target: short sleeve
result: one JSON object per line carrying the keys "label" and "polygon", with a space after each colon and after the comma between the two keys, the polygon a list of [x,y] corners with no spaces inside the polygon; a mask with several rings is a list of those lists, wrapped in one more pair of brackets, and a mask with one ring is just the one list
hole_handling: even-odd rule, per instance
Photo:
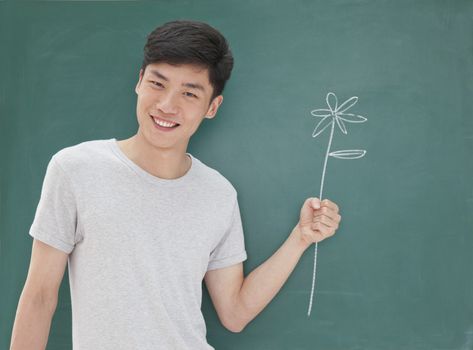
{"label": "short sleeve", "polygon": [[77,225],[77,216],[76,203],[70,181],[58,163],[53,155],[48,165],[42,187],[41,194],[33,222],[28,233],[33,237],[68,254],[72,252],[75,244]]}
{"label": "short sleeve", "polygon": [[229,222],[229,227],[216,247],[211,253],[207,269],[207,271],[227,267],[246,260],[247,258],[247,254],[245,249],[243,229],[242,225],[240,212],[238,202],[236,199]]}

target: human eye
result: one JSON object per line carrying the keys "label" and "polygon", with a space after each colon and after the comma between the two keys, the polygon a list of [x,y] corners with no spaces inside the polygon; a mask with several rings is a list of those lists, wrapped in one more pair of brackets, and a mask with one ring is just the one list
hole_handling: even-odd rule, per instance
{"label": "human eye", "polygon": [[152,84],[158,87],[164,87],[160,82],[154,81],[150,81]]}
{"label": "human eye", "polygon": [[184,92],[185,95],[190,97],[197,98],[198,98],[195,94],[188,92]]}

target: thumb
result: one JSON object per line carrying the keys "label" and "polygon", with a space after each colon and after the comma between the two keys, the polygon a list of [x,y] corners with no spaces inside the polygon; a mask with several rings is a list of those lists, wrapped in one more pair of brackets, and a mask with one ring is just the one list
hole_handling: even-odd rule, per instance
{"label": "thumb", "polygon": [[314,211],[315,210],[320,208],[320,200],[316,197],[313,197],[306,199],[302,207],[300,215],[300,222],[302,225],[307,224],[311,224],[313,219]]}

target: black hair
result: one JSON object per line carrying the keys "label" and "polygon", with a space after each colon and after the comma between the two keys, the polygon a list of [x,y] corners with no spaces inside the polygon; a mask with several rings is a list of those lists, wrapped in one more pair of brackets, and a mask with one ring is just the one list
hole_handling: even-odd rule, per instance
{"label": "black hair", "polygon": [[176,20],[164,24],[156,28],[148,35],[146,43],[144,47],[144,59],[141,67],[144,71],[148,64],[163,62],[174,65],[187,64],[192,64],[208,69],[209,81],[214,90],[210,101],[222,93],[226,82],[230,77],[233,66],[233,57],[227,41],[219,31],[207,24],[199,21],[181,20]]}

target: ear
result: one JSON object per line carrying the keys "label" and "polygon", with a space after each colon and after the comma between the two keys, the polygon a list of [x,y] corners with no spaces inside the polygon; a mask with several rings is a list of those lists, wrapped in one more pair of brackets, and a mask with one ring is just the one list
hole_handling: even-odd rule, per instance
{"label": "ear", "polygon": [[138,94],[138,89],[142,80],[143,76],[143,69],[140,69],[139,75],[139,79],[135,88],[135,93]]}
{"label": "ear", "polygon": [[223,101],[223,95],[218,95],[220,96],[216,96],[211,103],[207,112],[205,116],[205,118],[211,119],[215,117],[216,114],[219,107]]}

